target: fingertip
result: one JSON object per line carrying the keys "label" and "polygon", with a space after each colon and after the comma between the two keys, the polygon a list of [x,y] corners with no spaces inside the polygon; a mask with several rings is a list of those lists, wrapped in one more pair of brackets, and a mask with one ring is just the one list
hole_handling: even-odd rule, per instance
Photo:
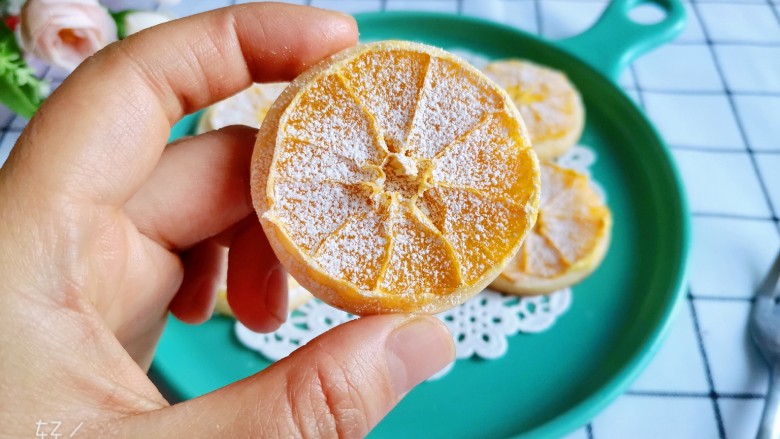
{"label": "fingertip", "polygon": [[257,8],[247,9],[236,14],[236,24],[242,48],[259,47],[263,48],[246,54],[247,64],[255,82],[290,80],[328,56],[355,45],[358,40],[358,28],[354,17],[343,13],[310,7],[305,7],[286,4],[268,4]]}
{"label": "fingertip", "polygon": [[[320,25],[320,30],[322,34],[321,41],[325,43],[324,46],[329,48],[328,53],[324,56],[327,56],[356,45],[358,42],[359,35],[357,22],[353,16],[341,12],[328,10],[328,20],[323,20]],[[317,62],[323,57],[319,56]]]}
{"label": "fingertip", "polygon": [[182,322],[187,324],[196,325],[201,324],[209,320],[213,315],[216,298],[216,286],[209,281],[205,280],[199,285],[194,285],[190,284],[185,286],[185,290],[180,290],[172,300],[169,306],[169,310],[173,316]]}
{"label": "fingertip", "polygon": [[337,11],[328,11],[332,16],[332,34],[335,35],[342,40],[345,47],[350,47],[357,44],[359,35],[357,20],[351,15]]}
{"label": "fingertip", "polygon": [[289,301],[287,284],[288,286],[287,273],[283,266],[280,264],[270,271],[264,283],[266,311],[273,316],[280,325],[286,321],[288,313],[288,301]]}
{"label": "fingertip", "polygon": [[176,318],[188,324],[199,324],[208,320],[212,316],[216,298],[215,294],[219,284],[224,280],[225,258],[224,249],[211,239],[198,244],[191,249],[183,253],[181,258],[184,268],[184,277],[178,291],[169,304],[169,309]]}
{"label": "fingertip", "polygon": [[447,327],[437,318],[430,316],[414,316],[393,330],[386,340],[386,359],[394,393],[400,398],[421,382],[429,378],[450,364],[455,359],[455,348],[453,339]]}
{"label": "fingertip", "polygon": [[180,321],[187,324],[194,325],[202,324],[209,320],[213,314],[213,307],[190,308],[175,306],[172,304],[169,311]]}
{"label": "fingertip", "polygon": [[240,145],[254,147],[254,140],[259,129],[239,124],[234,124],[225,126],[217,130],[209,131],[203,134],[206,135],[213,133],[221,133],[225,134],[230,138],[235,139]]}
{"label": "fingertip", "polygon": [[285,4],[281,6],[287,10],[294,11],[294,14],[300,17],[305,15],[310,23],[316,22],[320,24],[320,28],[322,39],[325,47],[330,43],[336,42],[344,45],[344,48],[349,47],[357,43],[358,39],[358,27],[356,19],[353,15],[340,11],[310,6],[302,6]]}
{"label": "fingertip", "polygon": [[257,332],[270,332],[276,330],[287,318],[287,282],[286,273],[273,252],[259,223],[255,221],[237,233],[231,242],[228,259],[228,274],[227,278],[228,292],[227,296],[228,302],[237,319],[248,328]]}

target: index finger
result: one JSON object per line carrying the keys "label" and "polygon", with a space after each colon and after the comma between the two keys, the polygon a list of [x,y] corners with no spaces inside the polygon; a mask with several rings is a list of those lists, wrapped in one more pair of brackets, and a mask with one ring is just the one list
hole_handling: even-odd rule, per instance
{"label": "index finger", "polygon": [[27,181],[18,188],[35,187],[98,203],[120,206],[138,189],[156,164],[169,136],[170,128],[180,117],[240,91],[253,82],[288,80],[326,56],[356,43],[357,31],[353,17],[313,8],[279,4],[245,4],[221,9],[174,21],[137,34],[109,46],[82,64],[45,103],[28,125],[6,166],[12,169],[20,167],[25,170],[14,175]]}

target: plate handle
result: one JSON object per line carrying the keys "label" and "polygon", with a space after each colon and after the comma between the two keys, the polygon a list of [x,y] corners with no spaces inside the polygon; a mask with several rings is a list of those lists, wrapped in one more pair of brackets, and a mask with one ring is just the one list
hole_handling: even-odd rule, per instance
{"label": "plate handle", "polygon": [[[573,37],[557,41],[556,44],[586,61],[616,83],[622,72],[630,63],[641,55],[671,40],[684,29],[686,20],[684,8],[680,0],[613,0],[593,26],[582,33]],[[644,4],[653,4],[661,8],[666,15],[661,21],[651,24],[637,23],[628,14],[634,8]]]}

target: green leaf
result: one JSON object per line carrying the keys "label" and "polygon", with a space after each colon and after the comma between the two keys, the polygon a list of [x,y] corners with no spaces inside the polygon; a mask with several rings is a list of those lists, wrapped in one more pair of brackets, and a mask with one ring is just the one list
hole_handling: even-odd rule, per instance
{"label": "green leaf", "polygon": [[33,115],[40,105],[40,101],[35,101],[30,99],[29,94],[16,84],[8,82],[6,76],[0,77],[0,101],[12,111],[28,119]]}
{"label": "green leaf", "polygon": [[44,88],[44,82],[37,78],[34,71],[26,65],[14,34],[9,29],[4,22],[0,21],[0,101],[13,111],[25,117],[30,118],[41,104],[42,100],[41,92]]}
{"label": "green leaf", "polygon": [[114,20],[116,24],[117,28],[117,36],[119,40],[123,39],[127,37],[125,23],[125,19],[127,15],[131,13],[136,12],[136,10],[129,9],[116,12],[110,12],[110,14]]}

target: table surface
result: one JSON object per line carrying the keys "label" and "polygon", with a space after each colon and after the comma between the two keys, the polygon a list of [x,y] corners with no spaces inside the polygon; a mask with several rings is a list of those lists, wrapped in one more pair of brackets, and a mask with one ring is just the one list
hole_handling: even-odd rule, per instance
{"label": "table surface", "polygon": [[[629,391],[569,438],[747,438],[755,436],[768,383],[768,368],[746,333],[752,294],[780,248],[780,47],[780,0],[700,0],[684,2],[688,15],[688,28],[673,42],[637,60],[620,80],[621,88],[640,105],[665,138],[681,171],[693,216],[693,241],[686,298],[660,351]],[[390,10],[423,10],[470,15],[506,23],[553,40],[574,35],[591,26],[608,2],[604,0],[342,0],[310,0],[293,2],[354,13]],[[108,6],[159,9],[180,17],[236,2],[229,0],[185,0],[174,6],[159,6],[155,0],[125,1],[104,1]],[[26,122],[0,106],[0,164],[5,161]],[[50,79],[55,88],[63,79],[66,72],[40,67],[40,73]]]}

